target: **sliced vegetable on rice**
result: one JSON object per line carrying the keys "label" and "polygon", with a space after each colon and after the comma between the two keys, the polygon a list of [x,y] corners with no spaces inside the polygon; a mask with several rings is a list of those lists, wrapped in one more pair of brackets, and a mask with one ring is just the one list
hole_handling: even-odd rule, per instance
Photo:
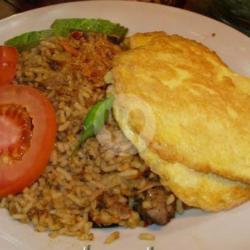
{"label": "sliced vegetable on rice", "polygon": [[89,19],[73,18],[71,19],[59,19],[55,20],[51,26],[55,33],[63,36],[67,36],[67,34],[73,31],[92,32],[100,33],[106,35],[120,39],[120,40],[124,38],[128,31],[128,29],[124,27],[119,24],[111,22],[111,21],[100,19]]}
{"label": "sliced vegetable on rice", "polygon": [[36,31],[27,32],[17,36],[5,41],[5,45],[16,47],[20,51],[26,50],[35,47],[43,40],[49,37],[54,36],[67,36],[71,32],[76,31],[96,33],[101,33],[108,36],[116,38],[118,40],[122,40],[125,36],[128,30],[128,29],[124,27],[119,24],[113,23],[107,20],[99,19],[71,18],[73,19],[61,19],[55,20],[53,24],[51,25],[51,29],[46,30]]}
{"label": "sliced vegetable on rice", "polygon": [[40,31],[35,31],[27,32],[5,41],[5,45],[15,47],[20,51],[26,50],[36,46],[40,43],[40,41],[45,39],[49,37],[53,34],[53,31],[51,30],[44,30]]}
{"label": "sliced vegetable on rice", "polygon": [[13,85],[9,84],[0,86],[0,174],[0,197],[5,195],[12,194],[19,192],[36,180],[40,175],[48,163],[49,157],[54,145],[56,130],[56,122],[54,109],[46,97],[37,90],[31,87],[22,85]]}
{"label": "sliced vegetable on rice", "polygon": [[0,46],[0,85],[2,85],[10,83],[13,79],[15,75],[17,62],[18,60],[18,53],[16,49],[16,48],[11,47],[7,46]]}
{"label": "sliced vegetable on rice", "polygon": [[78,143],[77,144],[75,148],[74,152],[79,149],[82,144],[89,138],[96,135],[103,127],[108,118],[108,114],[112,106],[114,100],[114,96],[110,96],[105,99],[97,102],[90,110],[86,116],[83,123],[83,129],[80,134]]}

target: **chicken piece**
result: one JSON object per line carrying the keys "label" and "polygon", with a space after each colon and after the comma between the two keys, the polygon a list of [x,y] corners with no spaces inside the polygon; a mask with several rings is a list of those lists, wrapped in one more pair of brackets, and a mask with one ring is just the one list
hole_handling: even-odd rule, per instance
{"label": "chicken piece", "polygon": [[146,193],[145,199],[143,201],[139,202],[138,211],[142,217],[146,224],[153,224],[164,225],[166,224],[174,217],[175,213],[175,202],[169,205],[168,206],[166,202],[167,194],[163,187],[154,187],[156,188],[149,189]]}

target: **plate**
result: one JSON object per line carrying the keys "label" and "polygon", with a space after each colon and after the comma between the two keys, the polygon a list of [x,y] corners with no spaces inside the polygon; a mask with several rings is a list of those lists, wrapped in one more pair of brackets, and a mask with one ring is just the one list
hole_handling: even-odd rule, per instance
{"label": "plate", "polygon": [[[91,250],[101,249],[118,250],[134,249],[139,250],[149,250],[152,245],[155,250],[181,250],[185,249],[196,250],[224,250],[248,250],[250,246],[250,224],[247,220],[250,216],[250,202],[226,212],[214,213],[204,213],[199,210],[191,210],[173,220],[166,226],[153,226],[146,228],[127,229],[119,228],[121,239],[108,246],[102,243],[112,229],[102,229],[94,230],[95,238],[94,242],[84,242],[68,237],[59,237],[55,239],[50,239],[47,234],[34,232],[31,226],[19,223],[13,220],[4,209],[0,209],[0,250],[85,250],[87,245],[91,243]],[[231,68],[244,75],[250,76],[250,39],[246,36],[230,27],[209,18],[188,11],[156,4],[122,1],[92,1],[88,2],[76,2],[51,6],[30,11],[10,17],[0,21],[0,45],[7,39],[26,31],[45,29],[57,18],[82,17],[103,18],[118,22],[125,26],[129,27],[130,33],[163,30],[171,34],[177,34],[200,41],[218,53]],[[155,234],[156,238],[154,242],[138,240],[138,235],[142,232],[149,232]]]}

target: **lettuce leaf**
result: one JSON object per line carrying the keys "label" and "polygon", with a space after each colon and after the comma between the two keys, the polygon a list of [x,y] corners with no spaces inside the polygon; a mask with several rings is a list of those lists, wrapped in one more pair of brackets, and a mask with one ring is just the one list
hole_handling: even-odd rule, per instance
{"label": "lettuce leaf", "polygon": [[58,34],[62,36],[65,36],[70,32],[74,31],[91,32],[101,33],[110,36],[115,37],[121,40],[122,39],[124,38],[128,31],[128,29],[124,27],[117,23],[113,23],[107,20],[99,19],[91,19],[77,18],[74,18],[70,19],[59,19],[55,20],[51,26],[51,28],[56,32],[54,33]]}
{"label": "lettuce leaf", "polygon": [[40,41],[49,37],[53,35],[53,30],[44,30],[40,31],[37,31],[27,32],[5,41],[5,45],[11,46],[16,48],[20,51],[24,50],[29,49],[36,46],[40,43]]}
{"label": "lettuce leaf", "polygon": [[70,19],[59,19],[55,20],[51,26],[51,29],[46,30],[36,31],[27,32],[5,41],[5,45],[16,47],[20,51],[30,49],[37,46],[40,42],[40,41],[45,39],[51,36],[67,36],[70,32],[74,31],[91,32],[101,33],[115,38],[120,41],[124,38],[127,33],[128,29],[124,27],[119,24],[110,22],[111,21],[100,19],[93,19],[75,18]]}

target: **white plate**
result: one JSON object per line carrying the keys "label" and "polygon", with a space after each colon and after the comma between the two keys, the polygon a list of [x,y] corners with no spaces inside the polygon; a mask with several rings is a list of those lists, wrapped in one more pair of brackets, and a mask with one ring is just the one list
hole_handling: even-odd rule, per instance
{"label": "white plate", "polygon": [[[91,244],[91,250],[101,249],[140,250],[145,250],[150,246],[154,246],[156,250],[181,250],[185,249],[192,250],[246,250],[250,249],[250,204],[248,203],[229,211],[213,214],[203,213],[198,210],[192,210],[173,220],[166,226],[162,227],[138,228],[133,230],[129,229],[121,229],[121,239],[109,246],[103,244],[104,238],[113,230],[95,230],[95,241],[87,243],[74,238],[60,237],[56,239],[49,239],[46,233],[37,233],[28,225],[18,223],[10,218],[5,210],[0,209],[0,250],[84,250],[84,246]],[[26,12],[0,21],[0,45],[7,39],[26,31],[45,29],[57,18],[78,17],[92,17],[109,19],[129,27],[131,33],[149,31],[163,30],[169,33],[176,33],[202,42],[218,53],[231,68],[242,74],[250,76],[250,39],[241,33],[221,23],[194,13],[178,9],[155,4],[140,3],[134,2],[106,1],[98,2],[93,1],[89,2],[77,2],[52,6]],[[156,236],[156,242],[139,241],[138,236],[140,232],[153,232]],[[217,35],[212,36],[213,32]]]}

